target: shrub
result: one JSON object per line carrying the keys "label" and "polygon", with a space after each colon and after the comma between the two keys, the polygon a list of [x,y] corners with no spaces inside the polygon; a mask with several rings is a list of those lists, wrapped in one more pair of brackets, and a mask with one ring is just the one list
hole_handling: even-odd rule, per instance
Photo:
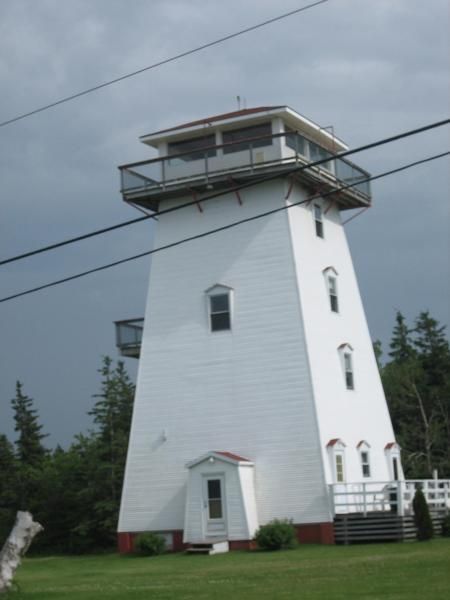
{"label": "shrub", "polygon": [[282,520],[275,519],[269,523],[260,527],[255,535],[255,539],[259,547],[260,548],[266,550],[276,550],[293,548],[296,544],[296,533],[291,521],[287,520],[288,519]]}
{"label": "shrub", "polygon": [[445,537],[450,537],[450,514],[444,518],[442,525],[442,535]]}
{"label": "shrub", "polygon": [[136,553],[147,556],[152,556],[159,555],[165,552],[166,548],[166,544],[165,539],[161,536],[150,532],[137,535],[134,541],[134,549]]}
{"label": "shrub", "polygon": [[433,536],[433,526],[427,502],[421,489],[420,488],[416,490],[413,501],[414,520],[417,528],[417,539],[420,541],[430,540]]}

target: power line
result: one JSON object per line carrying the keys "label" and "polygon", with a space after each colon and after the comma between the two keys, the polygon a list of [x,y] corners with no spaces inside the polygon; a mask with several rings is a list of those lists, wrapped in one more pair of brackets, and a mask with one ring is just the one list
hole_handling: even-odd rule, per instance
{"label": "power line", "polygon": [[100,229],[55,243],[50,245],[44,246],[35,250],[26,252],[0,261],[0,266],[13,262],[45,252],[52,250],[80,241],[115,230],[133,224],[155,217],[152,215],[148,215],[143,217],[140,217],[111,226]]}
{"label": "power line", "polygon": [[294,206],[298,206],[310,202],[315,198],[319,197],[324,198],[337,192],[346,190],[366,182],[371,181],[397,173],[413,167],[422,164],[450,155],[450,151],[436,155],[407,164],[397,168],[374,176],[370,176],[363,180],[342,186],[328,192],[313,195],[304,200],[254,215],[217,228],[176,241],[145,252],[98,267],[70,276],[6,297],[0,299],[0,303],[33,293],[98,272],[147,256],[178,246],[185,243],[206,237],[235,227],[288,209]]}
{"label": "power line", "polygon": [[[8,258],[0,261],[0,266],[13,262],[80,241],[152,218],[182,209],[196,204],[199,202],[205,202],[229,193],[229,190],[225,190],[172,207],[155,212],[151,215],[137,218],[71,238]],[[433,123],[386,138],[349,150],[337,154],[334,158],[341,158],[366,150],[424,132],[450,123],[450,119]],[[291,174],[300,172],[333,160],[328,157],[301,166],[285,170],[282,174],[278,173],[265,176],[244,184],[240,184],[233,187],[236,191],[250,187]]]}
{"label": "power line", "polygon": [[262,22],[196,47],[150,65],[81,91],[7,120],[0,123],[0,128],[36,114],[50,109],[101,89],[148,71],[188,56],[203,50],[240,36],[268,25],[302,12],[329,1],[330,0],[319,0],[302,7],[288,12]]}

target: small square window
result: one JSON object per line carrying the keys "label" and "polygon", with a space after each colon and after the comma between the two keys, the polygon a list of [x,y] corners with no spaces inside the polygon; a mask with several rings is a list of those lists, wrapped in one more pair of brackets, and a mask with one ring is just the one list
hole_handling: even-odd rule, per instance
{"label": "small square window", "polygon": [[209,296],[211,331],[229,330],[231,328],[230,309],[229,294],[225,293],[226,294],[220,294]]}
{"label": "small square window", "polygon": [[322,238],[324,238],[323,220],[322,209],[320,205],[316,204],[314,204],[314,216],[315,226],[316,236]]}

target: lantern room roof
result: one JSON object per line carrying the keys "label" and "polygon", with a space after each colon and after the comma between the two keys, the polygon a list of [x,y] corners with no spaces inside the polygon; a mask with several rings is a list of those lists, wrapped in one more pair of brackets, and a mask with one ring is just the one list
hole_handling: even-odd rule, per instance
{"label": "lantern room roof", "polygon": [[188,122],[169,128],[161,130],[144,135],[139,138],[141,142],[156,148],[163,141],[173,141],[205,134],[205,127],[211,127],[211,130],[232,128],[236,126],[247,126],[259,123],[279,116],[287,126],[308,136],[324,147],[335,152],[348,150],[348,146],[341,140],[335,136],[332,126],[321,126],[285,105],[277,106],[264,106],[242,109],[236,111],[219,114]]}

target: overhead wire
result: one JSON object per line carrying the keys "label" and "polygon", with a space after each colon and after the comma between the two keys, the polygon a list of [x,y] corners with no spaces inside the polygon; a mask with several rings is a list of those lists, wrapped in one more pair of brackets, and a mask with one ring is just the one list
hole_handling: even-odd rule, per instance
{"label": "overhead wire", "polygon": [[440,158],[450,155],[450,151],[442,153],[406,164],[394,169],[373,176],[369,176],[364,180],[341,186],[328,192],[318,193],[300,201],[279,207],[224,225],[220,227],[172,242],[151,250],[104,265],[70,276],[8,296],[0,299],[0,303],[8,301],[65,283],[98,272],[147,256],[181,245],[185,243],[213,235],[218,233],[255,220],[310,202],[319,197],[323,198],[341,191],[344,191],[368,181],[373,181]]}
{"label": "overhead wire", "polygon": [[[229,193],[229,190],[221,191],[190,201],[140,217],[90,232],[30,251],[7,258],[0,261],[0,266],[52,250],[124,227],[195,205],[199,202],[203,203]],[[300,172],[318,166],[335,159],[339,159],[370,149],[418,134],[450,123],[450,119],[446,119],[404,132],[342,152],[332,157],[328,157],[303,165],[284,170],[283,173],[270,174],[246,183],[233,186],[233,190],[237,191],[251,187],[284,176]]]}
{"label": "overhead wire", "polygon": [[328,2],[330,0],[317,0],[317,1],[282,14],[225,36],[162,60],[142,68],[70,95],[7,120],[0,122],[0,128],[8,125],[76,99],[112,85],[156,68],[170,63],[198,52],[235,38],[268,25]]}

